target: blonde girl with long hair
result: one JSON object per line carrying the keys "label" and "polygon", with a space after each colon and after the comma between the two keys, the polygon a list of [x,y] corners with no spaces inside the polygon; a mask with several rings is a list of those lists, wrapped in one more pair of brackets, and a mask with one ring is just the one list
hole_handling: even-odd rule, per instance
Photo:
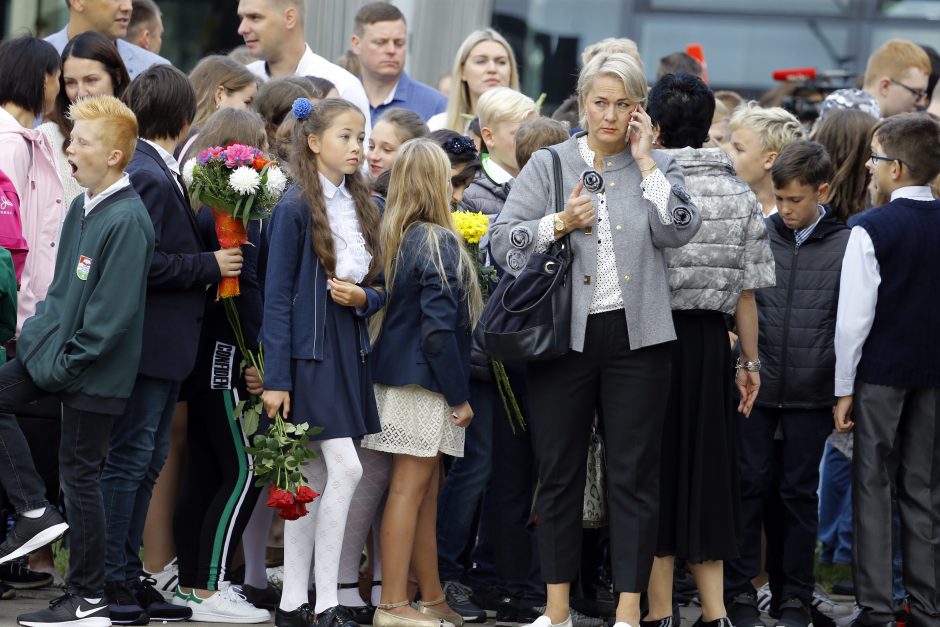
{"label": "blonde girl with long hair", "polygon": [[451,75],[450,90],[447,110],[432,117],[428,122],[428,127],[433,131],[446,128],[464,135],[470,122],[476,115],[477,101],[482,94],[496,87],[509,87],[518,91],[519,85],[517,62],[513,51],[507,40],[498,32],[490,27],[472,32],[463,42],[456,55]]}
{"label": "blonde girl with long hair", "polygon": [[[474,416],[469,400],[470,338],[483,304],[474,265],[453,222],[450,205],[451,164],[443,150],[429,139],[414,139],[403,144],[391,170],[390,192],[382,226],[381,245],[386,254],[384,267],[388,297],[373,359],[373,376],[382,432],[364,437],[362,447],[393,454],[388,500],[381,527],[383,582],[381,600],[372,623],[378,627],[437,627],[443,621],[461,627],[464,620],[447,605],[438,572],[436,537],[437,495],[441,454],[463,456],[464,430]],[[422,601],[412,607],[407,592],[409,566],[415,574]]]}
{"label": "blonde girl with long hair", "polygon": [[[359,167],[364,157],[365,117],[355,105],[342,99],[326,99],[314,105],[309,99],[297,98],[290,113],[297,119],[292,142],[292,170],[296,182],[275,208],[268,231],[269,248],[261,338],[265,351],[264,409],[271,418],[278,410],[288,419],[324,428],[312,438],[317,457],[301,467],[306,479],[321,496],[312,503],[309,514],[285,524],[284,588],[275,619],[277,625],[333,627],[357,627],[350,612],[339,604],[337,591],[340,557],[349,506],[363,473],[353,440],[380,429],[370,373],[370,347],[366,319],[384,306],[385,297],[379,281],[382,267],[378,234],[379,216]],[[312,608],[307,603],[311,561],[315,550],[316,605]]]}

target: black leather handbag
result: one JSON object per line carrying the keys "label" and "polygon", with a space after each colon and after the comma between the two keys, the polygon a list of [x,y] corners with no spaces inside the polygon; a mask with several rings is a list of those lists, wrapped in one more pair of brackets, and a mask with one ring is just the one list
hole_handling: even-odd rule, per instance
{"label": "black leather handbag", "polygon": [[[479,321],[483,334],[484,349],[491,358],[507,361],[534,361],[555,358],[568,352],[570,344],[571,306],[571,288],[570,275],[572,255],[567,235],[552,244],[547,252],[531,254],[523,270],[516,276],[506,273],[489,299]],[[561,162],[555,150],[547,148],[552,154],[556,213],[564,210]]]}

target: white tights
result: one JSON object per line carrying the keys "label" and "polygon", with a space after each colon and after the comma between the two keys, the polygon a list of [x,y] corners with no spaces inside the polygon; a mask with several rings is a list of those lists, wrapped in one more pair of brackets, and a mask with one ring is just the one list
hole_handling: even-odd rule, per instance
{"label": "white tights", "polygon": [[319,456],[307,462],[302,471],[310,486],[321,495],[308,506],[309,513],[297,520],[286,522],[284,542],[284,578],[280,609],[291,612],[308,601],[308,594],[311,560],[315,551],[316,613],[338,605],[337,584],[344,533],[349,508],[363,472],[352,438],[339,438],[310,443]]}
{"label": "white tights", "polygon": [[[350,506],[347,519],[339,570],[339,584],[358,583],[360,562],[364,546],[383,496],[388,485],[391,463],[391,455],[364,448],[356,445],[363,471],[362,476]],[[369,548],[369,556],[374,568],[373,581],[381,581],[381,569],[379,531],[375,529],[373,535],[373,546]],[[353,607],[366,605],[357,588],[344,588],[338,592],[339,602],[343,605]],[[377,518],[381,522],[381,513]],[[377,593],[374,589],[372,597]]]}

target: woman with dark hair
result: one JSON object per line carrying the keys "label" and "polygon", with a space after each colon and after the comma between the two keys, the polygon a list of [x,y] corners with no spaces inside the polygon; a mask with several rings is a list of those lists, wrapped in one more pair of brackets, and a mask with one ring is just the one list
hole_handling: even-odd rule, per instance
{"label": "woman with dark hair", "polygon": [[[723,560],[737,557],[737,466],[735,454],[735,410],[731,381],[735,381],[742,397],[736,409],[748,416],[760,386],[757,344],[757,314],[753,290],[775,284],[775,269],[759,202],[744,182],[736,177],[730,157],[719,148],[701,148],[709,136],[715,105],[714,95],[701,79],[688,73],[665,74],[649,92],[649,110],[660,146],[683,170],[689,195],[701,212],[702,228],[683,249],[666,249],[673,319],[678,341],[672,345],[672,377],[662,442],[659,533],[649,590],[649,614],[643,624],[673,627],[672,591],[673,569],[676,557],[687,561],[701,595],[703,613],[696,625],[730,627],[723,599]],[[734,376],[726,319],[733,315],[740,342],[741,356]]]}
{"label": "woman with dark hair", "polygon": [[36,304],[44,299],[53,276],[59,231],[68,205],[64,196],[62,183],[56,169],[53,147],[45,136],[33,127],[36,118],[51,111],[60,87],[61,62],[58,54],[51,44],[30,35],[0,42],[0,172],[10,179],[19,197],[21,229],[0,233],[0,244],[11,250],[19,282],[17,330],[34,313]]}
{"label": "woman with dark hair", "polygon": [[452,209],[456,210],[459,206],[465,190],[474,179],[477,173],[482,167],[476,147],[472,139],[449,129],[441,129],[430,133],[429,139],[443,148],[451,164],[451,182],[452,190],[451,203]]}
{"label": "woman with dark hair", "polygon": [[866,209],[868,201],[868,186],[870,179],[870,174],[866,166],[871,156],[870,142],[873,129],[879,120],[869,114],[857,109],[838,109],[827,115],[814,131],[813,139],[823,145],[835,167],[835,173],[830,185],[830,191],[827,203],[834,211],[839,220],[845,222],[852,216]]}
{"label": "woman with dark hair", "polygon": [[53,109],[38,128],[48,139],[54,149],[56,164],[64,189],[67,203],[84,191],[71,175],[72,171],[65,154],[73,124],[67,115],[69,105],[81,98],[102,95],[111,95],[120,98],[130,81],[129,75],[113,41],[95,31],[87,31],[72,38],[62,51],[62,70],[59,92]]}

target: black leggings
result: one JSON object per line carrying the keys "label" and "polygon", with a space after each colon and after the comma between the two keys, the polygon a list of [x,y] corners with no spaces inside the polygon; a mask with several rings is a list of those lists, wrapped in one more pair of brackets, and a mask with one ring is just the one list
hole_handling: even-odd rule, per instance
{"label": "black leggings", "polygon": [[[243,448],[248,443],[240,421],[233,418],[233,410],[239,399],[247,398],[247,392],[236,390],[206,390],[188,397],[187,457],[174,517],[174,533],[179,565],[179,581],[181,586],[218,591],[221,582],[226,581],[234,552],[251,515],[261,489],[254,486],[255,478],[251,470],[251,458]],[[267,429],[263,421],[258,432]]]}

